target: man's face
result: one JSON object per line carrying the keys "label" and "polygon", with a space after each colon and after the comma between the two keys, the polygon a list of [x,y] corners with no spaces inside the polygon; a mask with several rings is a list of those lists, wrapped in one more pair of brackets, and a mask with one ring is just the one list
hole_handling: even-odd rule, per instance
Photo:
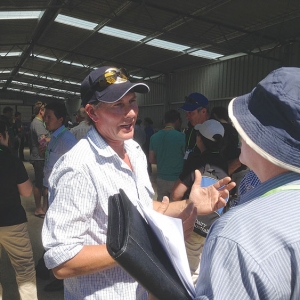
{"label": "man's face", "polygon": [[134,92],[129,92],[120,100],[114,103],[102,103],[100,107],[95,110],[95,117],[91,118],[95,121],[95,126],[97,130],[101,135],[109,144],[130,139],[133,138],[134,130],[134,126],[137,118],[138,112],[138,106],[136,100],[136,96]]}
{"label": "man's face", "polygon": [[202,108],[199,112],[196,108],[196,110],[190,112],[186,112],[186,117],[189,122],[194,126],[197,124],[201,124],[205,122],[208,118],[207,110],[206,108]]}
{"label": "man's face", "polygon": [[44,117],[45,113],[45,108],[43,105],[40,109],[40,114],[42,118]]}
{"label": "man's face", "polygon": [[5,115],[11,122],[13,119],[13,111],[12,110],[7,112],[6,111]]}
{"label": "man's face", "polygon": [[54,111],[49,109],[46,109],[45,111],[44,118],[45,126],[46,124],[46,129],[51,132],[53,132],[61,126],[62,126],[63,120],[63,118],[59,118],[59,119],[55,116]]}

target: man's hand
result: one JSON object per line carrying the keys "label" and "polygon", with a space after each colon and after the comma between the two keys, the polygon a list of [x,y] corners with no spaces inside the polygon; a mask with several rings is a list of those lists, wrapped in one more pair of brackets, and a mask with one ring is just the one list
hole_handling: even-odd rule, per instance
{"label": "man's hand", "polygon": [[193,202],[197,210],[198,215],[208,214],[226,205],[225,199],[229,196],[229,191],[237,185],[233,182],[231,182],[231,177],[226,177],[220,180],[216,183],[208,187],[202,188],[200,185],[202,176],[199,170],[195,170],[195,180],[193,185],[191,191],[188,202]]}
{"label": "man's hand", "polygon": [[187,206],[180,214],[178,217],[178,218],[182,219],[184,235],[184,239],[187,240],[191,235],[193,231],[194,226],[197,216],[197,209],[192,202],[187,205]]}
{"label": "man's hand", "polygon": [[[190,202],[176,217],[181,219],[182,221],[184,235],[184,239],[187,240],[190,236],[193,230],[197,215],[197,210],[192,202]],[[164,196],[162,201],[159,206],[156,207],[155,210],[160,213],[165,214],[169,206],[169,198],[166,196]]]}

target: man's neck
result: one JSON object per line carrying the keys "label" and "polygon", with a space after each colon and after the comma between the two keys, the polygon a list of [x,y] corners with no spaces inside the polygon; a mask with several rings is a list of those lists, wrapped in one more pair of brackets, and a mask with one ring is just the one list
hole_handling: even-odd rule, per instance
{"label": "man's neck", "polygon": [[175,129],[175,126],[174,125],[176,124],[172,123],[166,123],[164,128],[162,129],[167,130],[171,130]]}

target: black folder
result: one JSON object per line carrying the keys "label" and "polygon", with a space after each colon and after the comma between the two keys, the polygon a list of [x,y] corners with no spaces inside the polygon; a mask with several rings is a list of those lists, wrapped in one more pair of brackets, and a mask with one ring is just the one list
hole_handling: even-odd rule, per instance
{"label": "black folder", "polygon": [[110,197],[108,203],[108,225],[106,246],[109,253],[117,262],[126,271],[143,286],[146,290],[157,298],[163,300],[183,300],[192,299],[188,292],[182,283],[177,273],[159,241],[148,224],[141,215],[137,209],[128,198],[124,191],[120,189],[120,193]]}

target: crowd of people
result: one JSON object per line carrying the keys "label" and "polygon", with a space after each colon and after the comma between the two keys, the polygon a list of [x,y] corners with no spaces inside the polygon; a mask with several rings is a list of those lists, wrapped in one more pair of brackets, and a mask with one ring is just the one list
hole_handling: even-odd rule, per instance
{"label": "crowd of people", "polygon": [[[139,119],[136,93],[149,93],[149,87],[144,83],[131,82],[125,69],[105,66],[91,72],[83,81],[81,87],[82,106],[76,114],[77,126],[69,130],[66,125],[67,111],[64,104],[54,102],[47,104],[38,101],[34,108],[34,117],[30,126],[31,153],[30,160],[34,168],[35,178],[33,193],[36,205],[35,216],[44,218],[42,238],[45,251],[43,259],[48,270],[52,270],[60,286],[64,286],[64,299],[153,299],[142,286],[115,262],[106,249],[108,210],[108,198],[123,189],[135,206],[140,202],[144,205],[166,215],[182,219],[187,257],[198,299],[296,299],[300,298],[299,268],[300,258],[297,210],[300,185],[299,147],[300,143],[300,79],[300,68],[281,68],[272,72],[254,88],[251,93],[233,99],[227,108],[215,107],[209,112],[209,100],[202,93],[194,92],[184,98],[184,104],[177,110],[167,111],[164,116],[164,127],[155,133],[151,118]],[[31,195],[32,186],[22,163],[23,158],[13,153],[15,146],[9,141],[17,135],[21,141],[22,124],[16,119],[15,126],[11,126],[12,110],[5,110],[0,125],[0,160],[14,166],[1,189],[5,196],[1,202],[0,214],[6,217],[0,220],[0,244],[15,255],[12,261],[22,299],[36,299],[35,273],[31,248],[26,225],[26,216],[19,197]],[[197,216],[211,214],[226,205],[227,209],[211,226],[207,235],[200,235],[193,229]],[[216,178],[217,183],[205,188],[196,183],[209,173]],[[149,177],[152,171],[151,164],[157,164],[157,192],[156,197]],[[10,243],[9,238],[14,232],[23,233],[18,247]],[[18,261],[26,258],[28,265],[26,274],[16,266]],[[183,132],[180,110],[185,112],[189,128]],[[19,212],[16,218],[9,217],[17,207]],[[238,189],[229,176],[238,178]],[[26,243],[26,252],[19,248],[22,243]],[[9,171],[2,169],[1,180]],[[13,197],[8,195],[8,188],[14,191]]]}

